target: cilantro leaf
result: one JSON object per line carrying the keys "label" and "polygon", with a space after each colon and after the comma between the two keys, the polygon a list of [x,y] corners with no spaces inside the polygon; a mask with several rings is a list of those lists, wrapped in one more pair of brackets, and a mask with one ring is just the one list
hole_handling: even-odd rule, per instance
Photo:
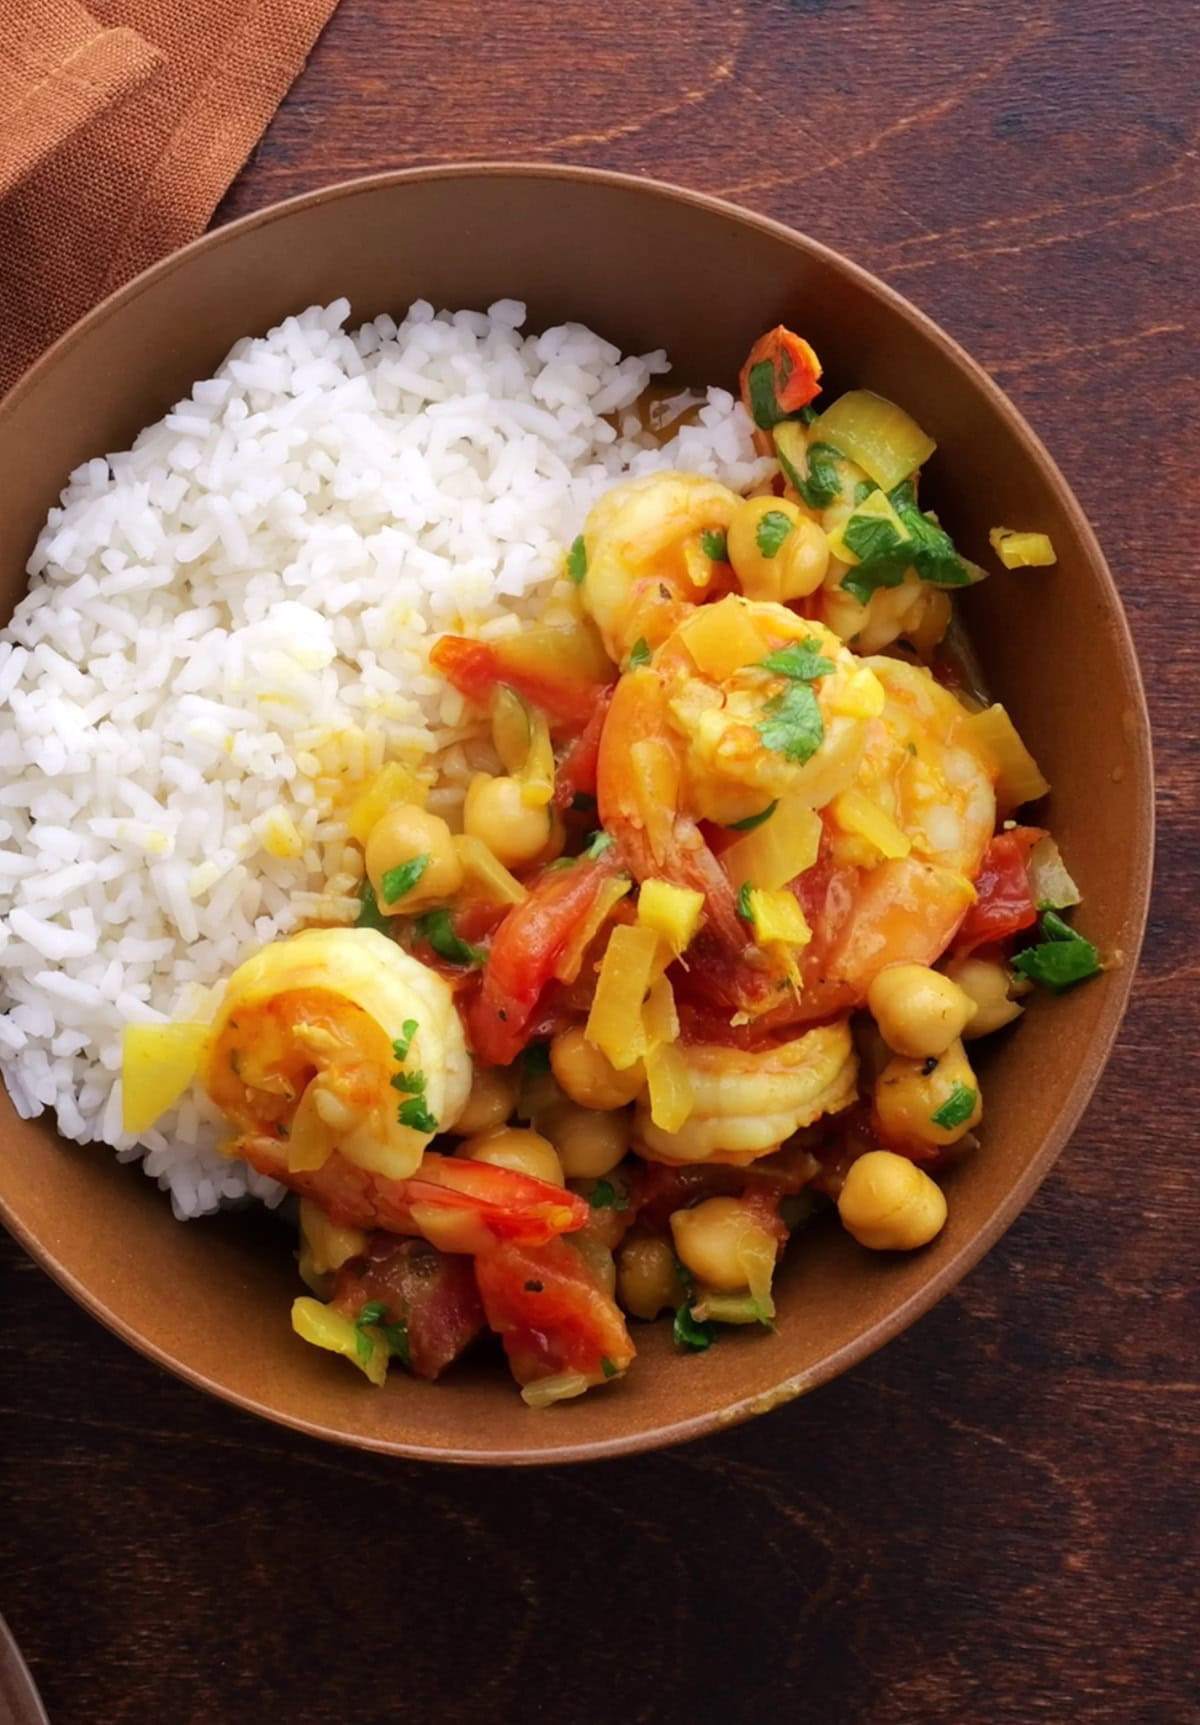
{"label": "cilantro leaf", "polygon": [[786,760],[802,763],[807,762],[817,750],[824,736],[823,720],[812,685],[807,682],[792,682],[784,691],[766,703],[763,718],[756,727],[765,747],[783,755]]}
{"label": "cilantro leaf", "polygon": [[820,653],[820,643],[815,637],[809,636],[799,643],[794,643],[770,655],[760,662],[763,668],[797,681],[809,682],[817,678],[831,674],[835,668],[833,662]]}
{"label": "cilantro leaf", "polygon": [[869,479],[862,479],[855,484],[852,502],[857,506],[880,488],[877,483]]}
{"label": "cilantro leaf", "polygon": [[736,822],[730,823],[727,830],[744,831],[749,831],[753,830],[768,820],[775,811],[778,805],[778,799],[775,799],[761,811]]}
{"label": "cilantro leaf", "polygon": [[740,918],[748,922],[753,922],[753,915],[750,900],[750,895],[753,889],[751,883],[747,881],[740,888],[737,901],[737,913]]}
{"label": "cilantro leaf", "polygon": [[840,481],[835,461],[840,459],[840,452],[826,443],[813,443],[807,449],[807,475],[801,475],[789,466],[789,479],[809,508],[824,509],[840,494]]}
{"label": "cilantro leaf", "polygon": [[422,853],[385,872],[381,881],[385,903],[390,905],[401,899],[417,885],[431,862],[430,853]]}
{"label": "cilantro leaf", "polygon": [[574,540],[566,556],[566,572],[572,583],[578,585],[583,583],[587,570],[587,556],[584,538],[581,533]]}
{"label": "cilantro leaf", "polygon": [[673,1327],[674,1340],[677,1346],[692,1351],[705,1351],[716,1338],[715,1325],[710,1322],[698,1323],[693,1317],[690,1303],[683,1303],[676,1309]]}
{"label": "cilantro leaf", "polygon": [[757,545],[763,556],[768,559],[774,558],[791,532],[793,524],[787,515],[779,510],[769,510],[763,514],[758,523],[755,536]]}
{"label": "cilantro leaf", "polygon": [[1017,954],[1011,962],[1015,971],[1055,993],[1060,993],[1102,971],[1097,948],[1050,909],[1040,917],[1040,943]]}
{"label": "cilantro leaf", "polygon": [[618,1369],[613,1361],[606,1356],[601,1358],[600,1364],[603,1375],[605,1379],[610,1379],[618,1375]]}
{"label": "cilantro leaf", "polygon": [[449,908],[442,907],[427,912],[417,918],[414,925],[417,936],[428,943],[435,953],[449,962],[464,965],[478,965],[485,962],[487,954],[483,949],[465,942],[455,933]]}
{"label": "cilantro leaf", "polygon": [[706,530],[701,533],[700,541],[702,550],[709,559],[715,562],[728,561],[727,536],[724,530]]}
{"label": "cilantro leaf", "polygon": [[779,405],[775,392],[774,369],[770,361],[766,360],[753,365],[748,373],[747,386],[752,417],[758,429],[769,430],[781,419],[785,417]]}
{"label": "cilantro leaf", "polygon": [[650,662],[652,652],[644,638],[639,638],[631,650],[629,658],[629,668],[637,668]]}
{"label": "cilantro leaf", "polygon": [[410,1046],[419,1029],[418,1022],[412,1018],[403,1022],[401,1038],[393,1041],[392,1046],[393,1054],[398,1063],[403,1064],[407,1058]]}
{"label": "cilantro leaf", "polygon": [[628,1209],[630,1200],[627,1193],[608,1179],[602,1179],[597,1182],[589,1198],[589,1206],[594,1209],[610,1208],[619,1213]]}
{"label": "cilantro leaf", "polygon": [[376,896],[373,888],[368,880],[364,880],[359,893],[361,908],[355,923],[358,928],[371,928],[383,933],[389,930],[389,920],[380,912]]}
{"label": "cilantro leaf", "polygon": [[912,481],[904,481],[889,494],[889,500],[905,528],[912,551],[911,561],[920,578],[943,587],[957,587],[971,584],[971,577],[948,534],[918,508]]}
{"label": "cilantro leaf", "polygon": [[957,1082],[952,1088],[949,1097],[931,1116],[932,1123],[940,1128],[953,1129],[965,1123],[970,1117],[976,1105],[977,1093],[975,1089]]}
{"label": "cilantro leaf", "polygon": [[596,860],[613,845],[614,841],[611,835],[602,829],[600,829],[588,836],[588,841],[581,853],[581,857],[591,860]]}
{"label": "cilantro leaf", "polygon": [[411,1364],[407,1324],[402,1319],[394,1323],[387,1322],[388,1305],[381,1301],[372,1301],[363,1305],[354,1320],[356,1335],[356,1354],[363,1364],[369,1363],[373,1349],[373,1340],[366,1333],[367,1327],[376,1328],[389,1352],[399,1357],[406,1366]]}
{"label": "cilantro leaf", "polygon": [[437,1131],[437,1120],[430,1112],[422,1095],[416,1095],[402,1102],[398,1110],[398,1123],[421,1134],[431,1134]]}
{"label": "cilantro leaf", "polygon": [[426,1075],[419,1069],[412,1072],[400,1072],[394,1075],[390,1081],[391,1087],[401,1092],[411,1095],[423,1095],[426,1089]]}

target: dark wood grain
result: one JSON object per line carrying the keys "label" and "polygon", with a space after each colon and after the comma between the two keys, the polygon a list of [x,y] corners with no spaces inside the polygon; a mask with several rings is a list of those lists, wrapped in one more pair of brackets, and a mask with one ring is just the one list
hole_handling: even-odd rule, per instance
{"label": "dark wood grain", "polygon": [[0,1598],[58,1725],[139,1722],[525,1721],[871,1721],[876,1725],[1079,1720],[1175,1724],[1200,1719],[1196,1664],[1199,1190],[1192,1037],[1200,1035],[1196,690],[1200,633],[1194,312],[1200,183],[1195,152],[1196,10],[1187,0],[933,0],[919,8],[899,0],[606,0],[495,0],[346,0],[220,215],[222,220],[347,174],[455,157],[575,160],[672,178],[746,202],[838,246],[909,294],[991,368],[1054,450],[1094,522],[1122,585],[1146,669],[1162,783],[1157,900],[1135,1003],[1107,1077],[1069,1151],[1026,1215],[967,1282],[906,1337],[847,1378],[753,1425],[681,1451],[581,1470],[525,1475],[457,1474],[326,1449],[206,1400],[131,1353],[86,1318],[9,1243],[0,1252],[6,1320],[0,1341],[3,1486]]}

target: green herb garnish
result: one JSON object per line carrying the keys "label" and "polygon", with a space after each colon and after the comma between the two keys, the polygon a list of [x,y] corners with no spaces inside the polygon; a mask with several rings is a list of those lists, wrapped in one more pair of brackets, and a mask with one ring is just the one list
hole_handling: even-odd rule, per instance
{"label": "green herb garnish", "polygon": [[619,1213],[628,1209],[630,1200],[627,1193],[608,1179],[602,1179],[597,1182],[589,1198],[589,1206],[594,1209],[610,1208]]}
{"label": "green herb garnish", "polygon": [[704,530],[701,534],[701,549],[710,560],[717,562],[728,560],[727,535],[724,530]]}
{"label": "green herb garnish", "polygon": [[566,556],[566,572],[572,583],[578,585],[583,583],[587,570],[587,554],[583,535],[579,534],[574,540]]}
{"label": "green herb garnish", "polygon": [[398,1123],[421,1134],[431,1134],[437,1131],[437,1120],[429,1111],[423,1096],[414,1096],[400,1104],[398,1111]]}
{"label": "green herb garnish", "polygon": [[747,389],[753,421],[760,429],[769,430],[781,419],[785,417],[779,405],[775,391],[773,366],[769,360],[759,362],[750,368],[747,381]]}
{"label": "green herb garnish", "polygon": [[739,891],[737,901],[737,913],[740,918],[748,922],[753,922],[753,915],[751,907],[750,896],[753,889],[750,882],[744,882]]}
{"label": "green herb garnish", "polygon": [[411,1072],[403,1071],[395,1074],[390,1081],[391,1087],[401,1092],[411,1095],[424,1095],[426,1088],[426,1077],[423,1071],[417,1069]]}
{"label": "green herb garnish", "polygon": [[484,950],[461,939],[454,930],[450,909],[442,907],[426,912],[417,918],[414,925],[417,936],[428,943],[435,953],[449,962],[464,965],[479,965],[485,962],[487,955]]}
{"label": "green herb garnish", "polygon": [[369,881],[364,880],[359,893],[361,907],[355,925],[359,928],[369,928],[386,933],[390,927],[389,920],[380,912],[374,890]]}
{"label": "green herb garnish", "polygon": [[710,1322],[698,1323],[693,1317],[690,1303],[683,1303],[676,1309],[673,1327],[674,1340],[677,1346],[693,1351],[705,1351],[716,1338],[716,1326]]}
{"label": "green herb garnish", "polygon": [[618,1375],[618,1369],[613,1361],[606,1356],[601,1358],[600,1364],[603,1375],[605,1379],[610,1379]]}
{"label": "green herb garnish", "polygon": [[853,515],[842,532],[846,546],[860,561],[842,578],[842,587],[865,605],[878,588],[899,586],[910,567],[921,579],[945,588],[969,585],[972,577],[945,531],[918,508],[913,483],[906,479],[888,494],[888,500],[905,531],[899,532],[893,522],[880,517]]}
{"label": "green herb garnish", "polygon": [[855,483],[852,502],[857,506],[880,488],[873,480],[863,479]]}
{"label": "green herb garnish", "polygon": [[792,522],[786,514],[779,510],[769,510],[763,514],[758,523],[755,536],[758,547],[764,557],[770,559],[775,557],[792,530]]}
{"label": "green herb garnish", "polygon": [[410,1019],[403,1022],[401,1038],[393,1041],[392,1045],[393,1055],[399,1064],[403,1064],[407,1057],[412,1041],[419,1029],[418,1021]]}
{"label": "green herb garnish", "polygon": [[942,587],[957,587],[971,584],[971,576],[946,532],[917,506],[915,488],[909,479],[893,489],[888,498],[904,526],[913,549],[912,562],[920,578]]}
{"label": "green herb garnish", "polygon": [[430,853],[422,853],[383,873],[381,883],[386,904],[394,904],[415,887],[430,864],[431,858]]}
{"label": "green herb garnish", "polygon": [[811,509],[824,509],[840,494],[841,484],[835,464],[841,453],[828,444],[814,443],[807,448],[807,475],[801,475],[789,464],[787,471],[790,482]]}
{"label": "green herb garnish", "polygon": [[391,1323],[387,1322],[388,1305],[384,1302],[374,1301],[363,1305],[354,1321],[356,1336],[356,1354],[363,1364],[369,1363],[373,1350],[373,1339],[365,1333],[369,1327],[377,1330],[391,1354],[399,1357],[405,1366],[411,1365],[410,1350],[407,1324],[401,1320]]}
{"label": "green herb garnish", "polygon": [[796,681],[808,682],[833,673],[835,664],[820,653],[820,641],[815,637],[809,636],[799,643],[794,643],[770,655],[759,663],[763,668]]}
{"label": "green herb garnish", "polygon": [[795,682],[765,705],[763,719],[756,728],[765,746],[783,755],[786,760],[806,763],[816,751],[824,737],[823,719],[812,686],[806,682]]}
{"label": "green herb garnish", "polygon": [[591,860],[596,860],[614,844],[613,837],[601,828],[588,836],[588,840],[580,854],[584,858]]}
{"label": "green herb garnish", "polygon": [[775,811],[778,805],[778,799],[775,799],[761,811],[742,820],[729,824],[728,830],[743,831],[750,831],[765,823]]}
{"label": "green herb garnish", "polygon": [[1096,947],[1073,929],[1051,909],[1041,916],[1039,943],[1017,954],[1012,961],[1013,970],[1054,993],[1059,993],[1101,972],[1102,967]]}
{"label": "green herb garnish", "polygon": [[639,638],[631,650],[629,660],[629,668],[637,668],[650,662],[652,652],[644,638]]}
{"label": "green herb garnish", "polygon": [[931,1116],[932,1124],[944,1129],[953,1129],[963,1124],[969,1119],[975,1108],[978,1094],[974,1088],[957,1083],[952,1088],[949,1097]]}

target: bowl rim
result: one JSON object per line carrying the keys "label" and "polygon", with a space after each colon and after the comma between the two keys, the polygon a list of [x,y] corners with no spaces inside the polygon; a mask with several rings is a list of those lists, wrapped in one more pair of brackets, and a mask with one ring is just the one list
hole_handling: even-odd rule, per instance
{"label": "bowl rim", "polygon": [[1155,851],[1155,785],[1149,718],[1138,655],[1116,583],[1094,532],[1066,477],[1029,423],[980,363],[935,321],[879,277],[835,249],[784,223],[724,198],[657,178],[568,163],[471,160],[395,169],[345,179],[272,203],[207,232],[153,264],[100,301],[47,348],[0,401],[0,427],[68,351],[109,317],[188,264],[196,253],[212,251],[266,224],[322,204],[423,181],[534,179],[607,185],[641,197],[695,206],[770,236],[850,277],[889,306],[911,329],[949,354],[1001,417],[1030,461],[1045,471],[1111,604],[1112,624],[1131,675],[1136,697],[1130,743],[1144,784],[1130,910],[1134,934],[1112,979],[1106,1019],[1091,1045],[1088,1069],[1076,1073],[1040,1148],[982,1228],[960,1246],[929,1282],[815,1367],[726,1406],[613,1438],[518,1449],[456,1449],[357,1434],[270,1407],[255,1397],[229,1388],[142,1335],[81,1281],[47,1244],[33,1237],[0,1190],[0,1220],[51,1278],[94,1318],[132,1347],[194,1387],[278,1425],[347,1447],[426,1462],[479,1466],[537,1466],[606,1459],[660,1449],[726,1429],[811,1391],[874,1354],[929,1310],[979,1262],[1022,1212],[1074,1133],[1101,1077],[1126,1012],[1146,930]]}

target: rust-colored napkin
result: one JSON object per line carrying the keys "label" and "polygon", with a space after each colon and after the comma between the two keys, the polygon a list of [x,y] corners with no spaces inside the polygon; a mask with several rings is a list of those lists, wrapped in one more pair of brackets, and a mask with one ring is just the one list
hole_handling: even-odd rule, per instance
{"label": "rust-colored napkin", "polygon": [[0,394],[4,393],[38,354],[91,305],[160,256],[200,233],[299,70],[338,0],[88,0],[0,0]]}

